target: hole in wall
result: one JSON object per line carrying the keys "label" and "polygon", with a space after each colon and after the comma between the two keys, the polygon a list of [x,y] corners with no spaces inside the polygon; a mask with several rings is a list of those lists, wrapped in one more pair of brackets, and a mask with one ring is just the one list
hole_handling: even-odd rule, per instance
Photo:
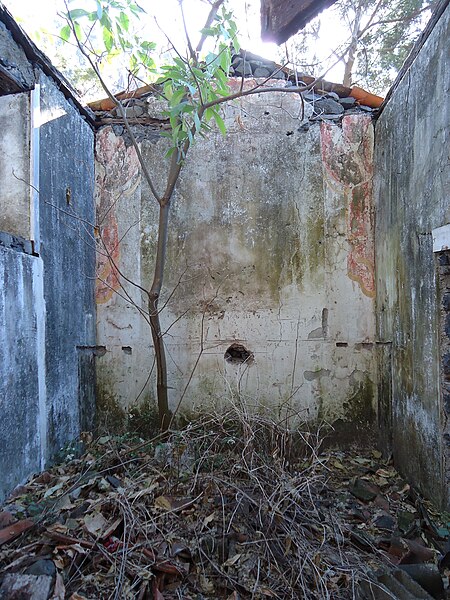
{"label": "hole in wall", "polygon": [[129,346],[122,346],[122,349],[125,354],[130,355],[132,354],[132,348]]}
{"label": "hole in wall", "polygon": [[286,136],[290,136],[294,134],[294,131],[288,131],[287,133],[286,131]]}
{"label": "hole in wall", "polygon": [[336,347],[348,347],[348,343],[346,342],[336,342]]}
{"label": "hole in wall", "polygon": [[322,313],[322,333],[324,338],[326,338],[328,334],[328,310],[327,308],[323,308]]}
{"label": "hole in wall", "polygon": [[234,343],[227,349],[224,355],[225,360],[230,363],[234,364],[251,363],[254,357],[253,353],[248,350],[244,346],[240,344]]}

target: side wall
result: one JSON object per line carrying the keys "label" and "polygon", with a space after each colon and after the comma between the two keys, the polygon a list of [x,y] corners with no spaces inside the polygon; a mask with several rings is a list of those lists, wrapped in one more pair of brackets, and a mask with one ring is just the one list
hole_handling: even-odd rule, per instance
{"label": "side wall", "polygon": [[448,50],[450,11],[448,7],[391,97],[376,125],[375,179],[377,284],[377,332],[380,342],[380,421],[387,441],[392,426],[392,446],[396,463],[408,479],[438,502],[445,502],[450,483],[443,475],[443,456],[450,457],[443,443],[444,414],[440,387],[439,298],[437,287],[437,262],[433,252],[432,230],[450,222],[448,149],[449,145],[449,104],[450,64]]}
{"label": "side wall", "polygon": [[43,277],[41,259],[0,245],[0,409],[2,417],[0,421],[0,502],[9,491],[29,474],[42,468],[45,449],[45,416],[40,385],[43,374],[37,358],[42,351],[42,336],[44,325],[44,318],[42,286]]}
{"label": "side wall", "polygon": [[[243,401],[249,410],[266,410],[275,418],[330,422],[349,440],[374,420],[375,369],[374,356],[374,283],[372,187],[373,130],[370,118],[363,115],[344,116],[342,124],[301,122],[302,107],[298,96],[283,93],[248,98],[226,110],[228,133],[225,139],[217,132],[198,142],[189,155],[173,201],[165,289],[161,304],[167,303],[162,314],[167,344],[171,408],[175,409],[182,398],[181,411],[186,416]],[[97,136],[97,193],[102,236],[116,264],[128,278],[146,287],[152,275],[157,224],[156,204],[140,174],[134,151],[108,127]],[[98,270],[102,280],[97,291],[99,344],[106,346],[106,353],[98,362],[99,400],[106,410],[129,409],[144,398],[154,407],[153,374],[149,376],[153,361],[149,328],[119,286],[120,279],[109,262],[102,260]],[[159,190],[164,182],[166,140],[149,133],[140,146]],[[244,347],[252,356],[245,364],[224,358],[233,343]],[[140,303],[140,294],[125,282],[126,291]]]}
{"label": "side wall", "polygon": [[[0,408],[0,502],[31,473],[41,470],[60,448],[78,436],[81,429],[93,427],[94,399],[95,302],[94,297],[95,259],[93,182],[93,131],[59,90],[56,82],[42,74],[37,67],[34,72],[4,27],[0,23],[0,49],[2,53],[6,35],[9,49],[2,55],[18,61],[8,64],[16,82],[24,80],[34,91],[2,96],[0,104],[0,118],[7,119],[13,141],[0,156],[2,179],[0,199],[9,211],[9,218],[1,220],[0,243]],[[2,93],[8,92],[7,75],[3,74],[1,80]],[[17,175],[26,182],[17,185]],[[19,85],[10,84],[15,91]]]}
{"label": "side wall", "polygon": [[41,75],[40,131],[39,190],[40,251],[44,264],[44,295],[46,307],[45,352],[48,431],[48,451],[50,456],[79,434],[80,426],[89,426],[80,410],[92,414],[93,407],[84,405],[93,401],[92,388],[94,384],[85,374],[85,369],[93,374],[95,343],[95,312],[94,293],[95,247],[94,231],[95,213],[93,198],[94,172],[93,131],[48,77]]}

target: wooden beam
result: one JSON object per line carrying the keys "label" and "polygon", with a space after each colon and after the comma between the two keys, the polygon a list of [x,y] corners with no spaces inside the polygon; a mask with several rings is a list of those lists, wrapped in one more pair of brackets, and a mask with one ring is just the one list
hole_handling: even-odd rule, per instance
{"label": "wooden beam", "polygon": [[326,8],[332,5],[337,0],[261,0],[261,36],[264,41],[268,41],[275,42],[280,45],[302,28],[319,13]]}

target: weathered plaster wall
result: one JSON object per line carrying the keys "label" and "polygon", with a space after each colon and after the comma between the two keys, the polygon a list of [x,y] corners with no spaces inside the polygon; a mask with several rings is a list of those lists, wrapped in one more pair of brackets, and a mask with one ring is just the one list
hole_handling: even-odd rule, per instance
{"label": "weathered plaster wall", "polygon": [[392,447],[397,465],[412,482],[437,501],[443,501],[448,492],[448,483],[443,476],[443,412],[439,380],[439,303],[436,282],[437,278],[436,261],[433,255],[432,229],[450,222],[448,152],[449,144],[449,103],[450,65],[448,51],[450,8],[448,7],[395,91],[376,124],[375,175],[377,286],[377,331],[380,342],[380,392],[381,421],[387,441],[389,429],[392,425]]}
{"label": "weathered plaster wall", "polygon": [[[94,291],[95,247],[94,231],[95,211],[93,199],[94,174],[93,132],[77,111],[65,98],[51,79],[41,74],[39,190],[40,194],[39,216],[41,243],[41,254],[44,264],[44,294],[46,306],[45,353],[48,423],[48,451],[50,455],[79,434],[81,421],[80,407],[87,401],[92,403],[92,393],[89,388],[95,384],[83,377],[83,370],[92,368],[85,355],[89,351],[93,361],[95,342],[95,314]],[[80,386],[80,380],[88,384],[87,390]]]}
{"label": "weathered plaster wall", "polygon": [[[290,416],[308,420],[325,419],[332,423],[353,422],[357,427],[341,427],[351,437],[374,419],[375,367],[373,358],[374,316],[372,173],[373,130],[370,118],[358,115],[345,116],[341,124],[301,122],[302,108],[298,95],[274,94],[248,98],[227,109],[228,137],[214,133],[200,142],[190,152],[173,201],[165,290],[161,305],[168,301],[162,315],[167,342],[171,407],[175,409],[186,388],[181,410],[186,413],[226,406],[239,396],[251,410],[266,407],[275,417]],[[134,151],[108,128],[100,131],[97,138],[97,180],[100,214],[106,214],[102,234],[123,274],[145,287],[149,284],[154,256],[157,222],[156,205],[141,178]],[[110,264],[100,263],[103,283],[97,288],[99,344],[106,346],[106,353],[98,362],[99,399],[111,407],[130,408],[138,398],[154,402],[153,377],[147,382],[152,362],[149,329],[136,310],[127,309],[128,300],[113,293],[119,283]],[[167,141],[152,133],[140,144],[158,188],[162,188],[167,163],[163,160]],[[255,358],[238,366],[223,359],[227,348],[234,342],[245,346]]]}
{"label": "weathered plaster wall", "polygon": [[0,427],[0,502],[5,494],[32,472],[37,471],[42,467],[42,444],[46,443],[42,436],[41,419],[45,417],[39,402],[40,397],[38,355],[42,350],[40,337],[43,323],[42,272],[42,262],[39,258],[0,246],[0,410],[1,414]]}
{"label": "weathered plaster wall", "polygon": [[[0,119],[10,119],[11,145],[6,153],[0,154],[2,179],[0,196],[7,193],[13,219],[1,222],[0,241],[0,404],[2,418],[0,422],[0,500],[34,471],[41,470],[60,448],[77,437],[82,429],[92,428],[94,412],[95,301],[94,297],[95,257],[93,183],[93,132],[74,107],[64,97],[53,80],[45,76],[36,67],[36,89],[32,94],[34,118],[30,119],[30,99],[27,93],[0,98]],[[25,180],[18,186],[11,167],[16,175]],[[15,144],[21,146],[17,154]]]}

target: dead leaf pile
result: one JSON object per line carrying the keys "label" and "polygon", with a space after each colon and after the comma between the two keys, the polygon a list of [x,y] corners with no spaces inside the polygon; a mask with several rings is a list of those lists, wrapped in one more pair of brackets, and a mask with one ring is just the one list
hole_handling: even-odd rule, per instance
{"label": "dead leaf pile", "polygon": [[84,455],[48,470],[17,489],[0,514],[0,587],[20,578],[47,580],[51,591],[44,598],[78,600],[123,599],[242,599],[353,598],[358,582],[383,565],[438,564],[445,579],[450,562],[448,523],[407,486],[376,450],[363,456],[341,452],[319,453],[319,443],[313,435],[288,432],[260,417],[250,417],[240,424],[228,416],[214,416],[200,420],[162,442],[137,443],[129,438],[104,436],[88,446]]}

